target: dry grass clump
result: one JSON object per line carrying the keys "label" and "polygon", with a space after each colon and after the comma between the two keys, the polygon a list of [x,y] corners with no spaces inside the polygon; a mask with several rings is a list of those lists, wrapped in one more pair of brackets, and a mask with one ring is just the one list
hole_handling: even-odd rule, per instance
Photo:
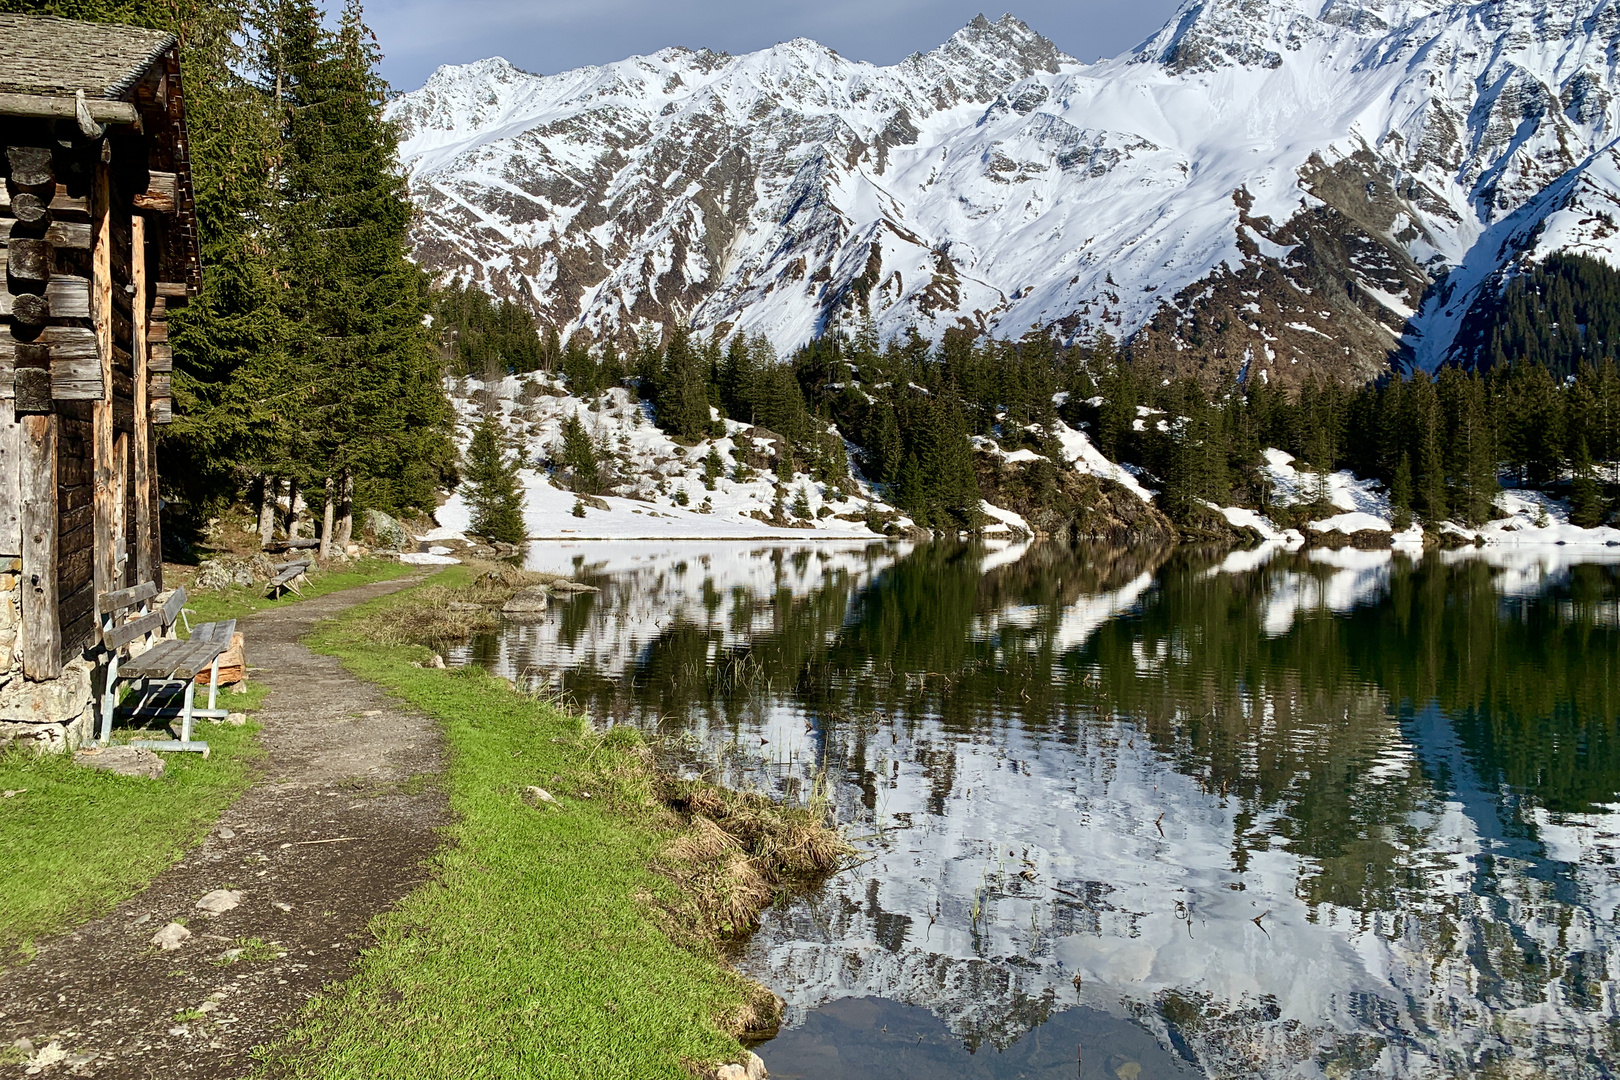
{"label": "dry grass clump", "polygon": [[499,624],[499,608],[490,608],[464,595],[465,589],[427,585],[413,594],[411,603],[389,605],[373,612],[356,621],[356,626],[366,638],[379,644],[419,644],[432,647],[466,640],[478,634],[493,631]]}
{"label": "dry grass clump", "polygon": [[657,868],[681,884],[694,905],[698,933],[722,940],[757,928],[759,913],[780,895],[816,882],[832,872],[853,850],[831,821],[825,800],[813,799],[807,807],[782,806],[759,794],[730,791],[699,781],[680,781],[663,775],[660,798],[685,824],[685,829],[665,850]]}

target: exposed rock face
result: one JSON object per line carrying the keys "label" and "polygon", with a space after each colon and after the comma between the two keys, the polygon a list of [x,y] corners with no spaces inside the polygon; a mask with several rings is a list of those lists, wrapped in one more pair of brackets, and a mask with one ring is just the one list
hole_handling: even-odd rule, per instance
{"label": "exposed rock face", "polygon": [[1312,373],[1357,381],[1403,356],[1431,366],[1445,357],[1469,305],[1524,254],[1574,248],[1620,262],[1620,232],[1605,215],[1620,201],[1620,166],[1607,148],[1617,121],[1611,44],[1620,32],[1620,11],[1603,0],[1491,0],[1464,6],[1420,0],[1189,0],[1162,31],[1133,53],[1085,66],[1014,19],[976,20],[939,48],[885,69],[851,61],[802,38],[740,58],[682,48],[543,78],[496,59],[445,69],[391,105],[418,205],[417,255],[435,271],[472,277],[501,295],[523,298],[548,323],[628,336],[640,327],[685,318],[698,328],[759,330],[787,349],[871,312],[883,334],[914,325],[930,336],[960,324],[1011,336],[1048,324],[1072,335],[1136,336],[1136,353],[1171,371],[1298,382]]}
{"label": "exposed rock face", "polygon": [[988,502],[1021,515],[1040,536],[1075,541],[1094,541],[1121,547],[1154,546],[1175,542],[1179,531],[1161,511],[1114,482],[1053,465],[1050,461],[1010,462],[979,451],[974,456],[975,470],[982,497]]}

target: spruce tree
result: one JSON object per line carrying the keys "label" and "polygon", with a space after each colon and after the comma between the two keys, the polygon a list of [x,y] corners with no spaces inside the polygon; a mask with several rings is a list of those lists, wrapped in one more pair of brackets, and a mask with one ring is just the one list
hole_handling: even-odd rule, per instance
{"label": "spruce tree", "polygon": [[568,484],[572,490],[594,495],[602,492],[603,480],[598,452],[576,412],[569,415],[563,422],[561,430],[563,444],[560,457],[561,463],[568,471]]}
{"label": "spruce tree", "polygon": [[1594,473],[1592,460],[1585,436],[1579,436],[1571,455],[1572,478],[1570,492],[1570,524],[1589,529],[1601,525],[1606,514],[1600,486]]}
{"label": "spruce tree", "polygon": [[1412,525],[1413,489],[1413,480],[1410,456],[1405,453],[1401,453],[1389,491],[1392,514],[1392,524],[1396,530],[1404,530]]}
{"label": "spruce tree", "polygon": [[516,458],[506,455],[504,431],[497,418],[492,414],[486,415],[475,430],[466,454],[465,478],[471,488],[464,497],[471,511],[470,530],[473,534],[504,543],[521,544],[526,537],[521,486]]}
{"label": "spruce tree", "polygon": [[295,454],[311,477],[353,476],[365,499],[392,510],[433,505],[433,490],[450,468],[449,411],[427,327],[428,285],[425,273],[408,259],[407,231],[412,212],[397,159],[395,131],[382,117],[385,87],[375,72],[379,53],[356,0],[348,0],[335,30],[326,28],[322,12],[307,0],[283,0],[276,12],[282,65],[284,144],[277,178],[288,284],[282,307],[289,315],[293,376],[308,388],[299,409]]}

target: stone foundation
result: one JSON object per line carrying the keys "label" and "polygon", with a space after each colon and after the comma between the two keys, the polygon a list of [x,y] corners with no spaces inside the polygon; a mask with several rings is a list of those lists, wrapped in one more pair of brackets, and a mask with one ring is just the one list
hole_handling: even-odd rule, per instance
{"label": "stone foundation", "polygon": [[64,665],[60,678],[39,683],[25,679],[22,669],[19,636],[21,616],[20,568],[17,559],[0,560],[0,664],[4,664],[4,674],[0,676],[0,752],[15,744],[42,752],[65,752],[76,750],[95,735],[94,680],[97,665],[80,657]]}

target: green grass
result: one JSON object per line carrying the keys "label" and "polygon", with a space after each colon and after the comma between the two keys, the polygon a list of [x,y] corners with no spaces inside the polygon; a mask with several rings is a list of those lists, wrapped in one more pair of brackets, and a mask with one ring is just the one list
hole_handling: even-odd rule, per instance
{"label": "green grass", "polygon": [[[209,743],[210,758],[188,753],[164,755],[165,773],[158,779],[123,777],[75,765],[68,755],[41,755],[18,749],[0,755],[0,790],[21,792],[0,800],[0,907],[0,965],[30,956],[33,941],[101,914],[139,890],[199,842],[221,813],[248,786],[251,762],[259,754],[252,722],[245,726],[199,724],[198,736]],[[255,694],[224,697],[235,710],[250,708],[263,698],[263,687]]]}
{"label": "green grass", "polygon": [[[157,780],[120,777],[76,766],[67,755],[38,756],[22,749],[0,754],[0,790],[21,792],[0,800],[0,869],[0,966],[27,959],[34,941],[99,915],[141,889],[195,845],[250,782],[251,763],[260,753],[252,723],[244,727],[199,723],[196,736],[210,743],[209,760],[193,754],[165,754],[166,773]],[[291,594],[271,602],[260,586],[201,591],[187,596],[196,622],[238,617],[299,600]],[[411,568],[390,560],[365,559],[344,570],[316,572],[303,590],[306,598],[405,575]],[[219,703],[233,711],[251,712],[261,704],[269,687],[249,682],[247,695],[220,694]],[[129,733],[115,729],[115,742]]]}
{"label": "green grass", "polygon": [[[234,586],[219,590],[188,590],[186,606],[192,623],[242,618],[255,612],[298,603],[301,597],[286,591],[277,599],[267,599],[265,585],[261,583],[252,586]],[[376,558],[364,558],[342,570],[317,570],[310,573],[308,584],[299,583],[303,599],[311,599],[338,591],[405,576],[416,568],[392,560]]]}
{"label": "green grass", "polygon": [[[659,910],[684,904],[674,883],[648,869],[674,835],[674,822],[655,800],[631,730],[603,738],[553,706],[517,695],[507,684],[473,669],[450,671],[413,667],[427,652],[417,645],[378,646],[365,636],[362,620],[389,605],[412,602],[408,592],[363,606],[318,629],[311,647],[340,657],[350,670],[442,720],[449,753],[446,785],[455,821],[433,863],[431,880],[373,923],[378,942],[364,954],[353,979],[313,1004],[291,1041],[266,1055],[282,1071],[304,1078],[618,1078],[690,1078],[686,1064],[740,1060],[739,1046],[716,1022],[745,1010],[751,987],[706,950],[689,951],[673,944]],[[526,785],[544,786],[558,801],[530,806],[522,796]],[[462,584],[471,576],[462,566],[435,576],[437,584]]]}

